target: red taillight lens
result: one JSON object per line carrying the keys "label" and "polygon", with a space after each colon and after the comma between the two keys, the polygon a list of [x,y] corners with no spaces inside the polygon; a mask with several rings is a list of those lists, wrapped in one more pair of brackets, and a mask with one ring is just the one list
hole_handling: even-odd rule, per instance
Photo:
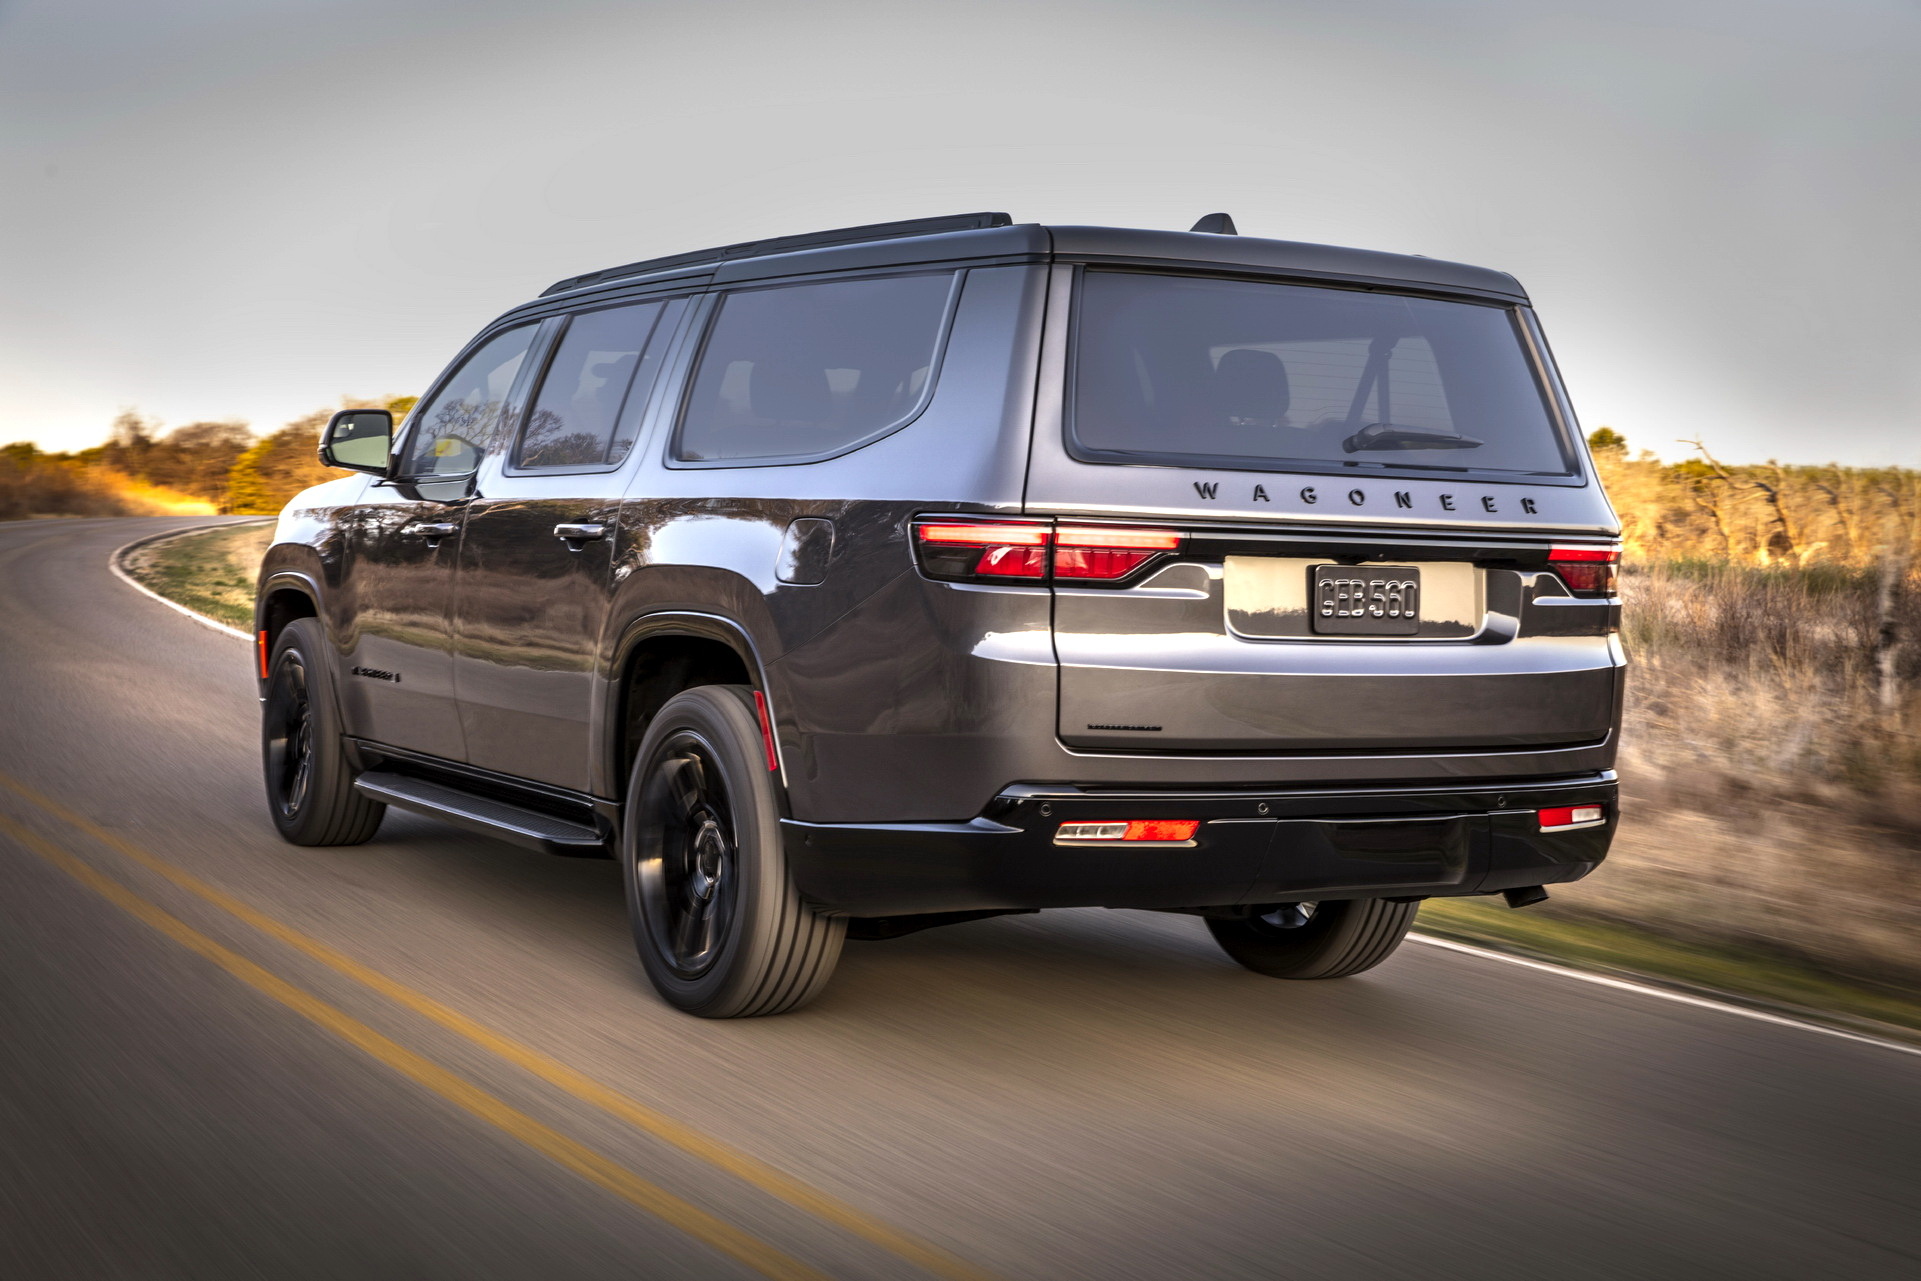
{"label": "red taillight lens", "polygon": [[1619,548],[1585,547],[1581,548],[1553,548],[1549,555],[1550,567],[1573,594],[1585,596],[1605,596],[1613,594],[1616,584],[1616,567],[1620,559]]}
{"label": "red taillight lens", "polygon": [[984,522],[928,522],[915,526],[916,549],[922,569],[932,578],[961,581],[1046,580],[1051,577],[1094,583],[1118,583],[1151,561],[1179,548],[1182,535],[1172,530],[1087,526],[1056,530],[1040,523]]}
{"label": "red taillight lens", "polygon": [[1059,843],[1120,842],[1186,843],[1192,841],[1200,825],[1199,820],[1108,820],[1063,823],[1058,827],[1055,840]]}
{"label": "red taillight lens", "polygon": [[1580,805],[1548,808],[1537,811],[1538,829],[1547,832],[1571,830],[1599,826],[1605,823],[1605,809],[1599,802]]}
{"label": "red taillight lens", "polygon": [[1057,578],[1088,580],[1115,580],[1126,577],[1157,556],[1179,548],[1180,533],[1170,530],[1098,527],[1064,527],[1057,532],[1054,571]]}
{"label": "red taillight lens", "polygon": [[926,523],[915,526],[916,549],[923,569],[931,577],[954,580],[978,579],[1043,581],[1046,577],[1050,527],[1036,523],[980,523]]}
{"label": "red taillight lens", "polygon": [[984,551],[974,569],[975,573],[986,576],[1040,579],[1046,576],[1046,551],[1045,547],[1020,545],[1012,546],[1003,545],[989,548]]}

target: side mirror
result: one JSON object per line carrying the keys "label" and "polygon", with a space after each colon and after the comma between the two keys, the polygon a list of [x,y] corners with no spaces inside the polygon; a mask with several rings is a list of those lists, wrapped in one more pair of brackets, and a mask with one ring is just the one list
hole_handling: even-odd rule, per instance
{"label": "side mirror", "polygon": [[320,460],[326,465],[385,477],[388,473],[394,430],[393,415],[385,409],[342,410],[333,415],[322,434],[319,449]]}

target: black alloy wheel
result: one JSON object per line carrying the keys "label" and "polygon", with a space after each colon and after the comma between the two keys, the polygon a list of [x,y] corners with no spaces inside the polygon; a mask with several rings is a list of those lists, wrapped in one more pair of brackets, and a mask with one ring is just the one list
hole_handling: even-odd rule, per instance
{"label": "black alloy wheel", "polygon": [[1384,961],[1396,949],[1413,921],[1419,903],[1367,899],[1270,904],[1241,919],[1207,919],[1208,929],[1226,953],[1244,967],[1267,976],[1288,979],[1330,979],[1359,973]]}
{"label": "black alloy wheel", "polygon": [[305,662],[297,650],[283,651],[273,671],[264,712],[266,776],[270,800],[281,823],[296,823],[311,791],[313,764],[312,713]]}
{"label": "black alloy wheel", "polygon": [[684,1012],[714,1019],[783,1013],[818,996],[835,967],[845,937],[846,921],[818,914],[802,899],[790,873],[781,839],[778,774],[770,769],[751,689],[737,686],[701,686],[670,698],[650,723],[635,759],[621,836],[621,861],[632,930],[643,969],[664,1000]]}
{"label": "black alloy wheel", "polygon": [[306,618],[289,622],[275,641],[262,711],[263,770],[270,815],[279,833],[291,843],[311,846],[359,844],[371,839],[384,816],[385,806],[361,795],[352,787],[354,772],[343,742],[325,634],[318,619]]}
{"label": "black alloy wheel", "polygon": [[712,967],[734,918],[738,873],[731,810],[713,748],[691,730],[681,730],[660,746],[648,771],[637,818],[647,838],[637,865],[641,904],[647,915],[647,936],[666,965],[683,979],[696,979]]}

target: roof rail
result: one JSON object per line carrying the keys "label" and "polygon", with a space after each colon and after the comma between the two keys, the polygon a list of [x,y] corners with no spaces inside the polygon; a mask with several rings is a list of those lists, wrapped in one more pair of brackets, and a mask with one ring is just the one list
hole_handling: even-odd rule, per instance
{"label": "roof rail", "polygon": [[662,271],[678,267],[690,267],[832,245],[1007,226],[1013,222],[1005,212],[981,212],[865,225],[747,242],[640,261],[564,279],[542,292],[544,297],[624,277]]}

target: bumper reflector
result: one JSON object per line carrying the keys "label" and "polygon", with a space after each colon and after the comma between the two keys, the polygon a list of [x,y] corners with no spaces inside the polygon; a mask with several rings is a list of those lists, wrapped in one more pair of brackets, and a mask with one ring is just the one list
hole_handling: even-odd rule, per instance
{"label": "bumper reflector", "polygon": [[1134,820],[1126,821],[1071,822],[1060,824],[1055,840],[1062,843],[1143,842],[1161,844],[1190,844],[1200,824],[1198,820]]}
{"label": "bumper reflector", "polygon": [[1590,804],[1542,809],[1537,812],[1539,830],[1545,832],[1566,831],[1601,826],[1606,820],[1604,807],[1597,803]]}

